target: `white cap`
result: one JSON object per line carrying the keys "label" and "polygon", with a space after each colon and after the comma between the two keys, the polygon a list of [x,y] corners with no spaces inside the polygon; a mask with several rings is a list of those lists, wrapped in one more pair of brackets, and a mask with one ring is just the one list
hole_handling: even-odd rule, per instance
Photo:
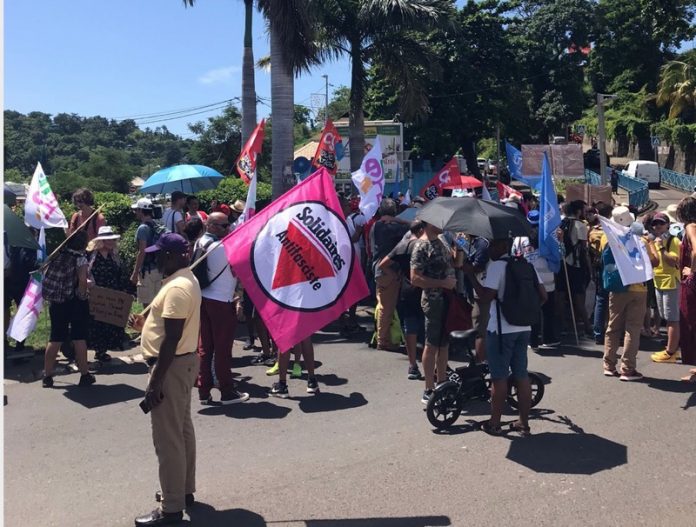
{"label": "white cap", "polygon": [[135,209],[150,210],[154,207],[151,200],[147,198],[139,198],[136,203],[131,206],[132,209]]}
{"label": "white cap", "polygon": [[614,208],[612,212],[612,220],[616,223],[621,225],[625,227],[629,227],[633,223],[635,218],[628,208],[624,206],[620,206]]}

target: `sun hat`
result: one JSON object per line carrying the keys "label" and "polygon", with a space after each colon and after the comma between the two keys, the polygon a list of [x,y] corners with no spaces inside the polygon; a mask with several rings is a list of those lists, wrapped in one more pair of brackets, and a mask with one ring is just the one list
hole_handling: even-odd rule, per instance
{"label": "sun hat", "polygon": [[182,254],[187,254],[189,247],[187,240],[182,236],[176,233],[166,233],[161,235],[156,244],[150,246],[145,249],[145,253],[153,253],[161,250],[166,252]]}
{"label": "sun hat", "polygon": [[633,223],[635,219],[627,207],[623,206],[619,206],[614,208],[612,212],[612,220],[616,223],[625,227],[629,227]]}
{"label": "sun hat", "polygon": [[135,204],[131,205],[131,208],[134,209],[149,210],[153,209],[153,205],[151,200],[147,198],[141,198],[137,200]]}
{"label": "sun hat", "polygon": [[538,210],[535,209],[528,212],[527,216],[527,220],[530,224],[534,225],[538,225],[539,223],[540,215]]}
{"label": "sun hat", "polygon": [[111,226],[101,226],[98,230],[98,236],[93,240],[115,240],[120,239],[120,235],[114,232]]}
{"label": "sun hat", "polygon": [[246,205],[245,201],[241,200],[236,200],[232,206],[231,207],[231,212],[235,212],[240,214],[243,212]]}
{"label": "sun hat", "polygon": [[669,204],[663,212],[669,219],[671,223],[675,223],[678,222],[677,215],[677,209],[678,205],[676,204]]}

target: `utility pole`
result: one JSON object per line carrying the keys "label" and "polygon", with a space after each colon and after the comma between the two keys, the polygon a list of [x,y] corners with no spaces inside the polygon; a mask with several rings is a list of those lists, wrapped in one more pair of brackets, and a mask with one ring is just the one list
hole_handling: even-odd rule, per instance
{"label": "utility pole", "polygon": [[324,125],[325,125],[329,118],[328,113],[328,102],[329,104],[328,97],[328,92],[329,88],[328,75],[326,74],[321,76],[325,79],[325,114]]}
{"label": "utility pole", "polygon": [[501,150],[500,147],[500,124],[498,121],[496,128],[496,148],[497,146],[496,155],[496,177],[499,177],[500,169]]}
{"label": "utility pole", "polygon": [[606,152],[606,136],[604,110],[604,104],[615,98],[615,95],[610,95],[597,93],[598,130],[598,137],[600,156],[600,180],[602,185],[607,185],[607,177],[605,168]]}

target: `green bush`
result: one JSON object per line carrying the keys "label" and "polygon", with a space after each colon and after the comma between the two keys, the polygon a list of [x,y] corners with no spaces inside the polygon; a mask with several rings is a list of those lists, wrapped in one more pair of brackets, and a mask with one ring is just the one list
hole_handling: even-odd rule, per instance
{"label": "green bush", "polygon": [[133,222],[126,230],[122,232],[121,238],[119,242],[119,253],[123,266],[129,275],[133,268],[137,251],[137,246],[135,240],[135,234],[139,224],[137,222]]}
{"label": "green bush", "polygon": [[[202,209],[209,210],[211,201],[216,200],[222,203],[233,204],[237,199],[246,201],[248,187],[241,179],[237,178],[225,177],[216,189],[203,191],[197,194]],[[257,201],[271,198],[271,185],[267,183],[257,182]]]}
{"label": "green bush", "polygon": [[97,192],[95,195],[95,205],[99,206],[103,205],[104,207],[101,212],[105,216],[106,223],[122,234],[131,227],[132,224],[137,223],[135,216],[131,208],[131,199],[127,196],[123,194],[115,192]]}

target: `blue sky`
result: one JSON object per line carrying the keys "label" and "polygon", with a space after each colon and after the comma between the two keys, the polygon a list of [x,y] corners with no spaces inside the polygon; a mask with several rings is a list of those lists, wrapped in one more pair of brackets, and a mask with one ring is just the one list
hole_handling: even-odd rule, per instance
{"label": "blue sky", "polygon": [[[39,111],[54,114],[62,112],[120,118],[198,107],[241,95],[241,72],[243,44],[244,5],[241,0],[198,0],[194,7],[185,9],[182,0],[4,0],[5,65],[4,108],[22,112]],[[325,64],[296,80],[295,103],[310,106],[312,93],[324,93],[324,74],[328,74],[330,84],[337,86],[350,84],[349,62],[345,60]],[[254,19],[254,51],[256,60],[268,54],[268,40],[263,18],[257,12]],[[186,123],[206,118],[219,112],[214,110],[199,115],[163,122],[173,132],[190,137]],[[270,98],[270,74],[256,69],[256,90],[260,97]],[[270,107],[258,104],[259,117],[268,115]]]}
{"label": "blue sky", "polygon": [[[41,111],[53,114],[62,112],[118,118],[138,116],[197,107],[240,96],[244,9],[243,0],[198,0],[195,7],[185,9],[182,0],[4,0],[5,71],[4,108],[22,112]],[[296,80],[295,97],[296,104],[311,105],[311,93],[324,93],[324,74],[328,74],[330,83],[336,87],[350,84],[350,72],[348,59],[324,64]],[[254,51],[256,60],[268,54],[268,40],[263,19],[257,12],[254,19]],[[187,137],[191,136],[185,123],[203,119],[220,112],[214,109],[198,115],[162,122],[172,131]],[[270,99],[270,74],[256,69],[256,89],[259,97]],[[259,103],[258,117],[268,116],[271,107]],[[152,122],[146,125],[154,128],[158,123]],[[693,42],[683,47],[689,49]]]}

